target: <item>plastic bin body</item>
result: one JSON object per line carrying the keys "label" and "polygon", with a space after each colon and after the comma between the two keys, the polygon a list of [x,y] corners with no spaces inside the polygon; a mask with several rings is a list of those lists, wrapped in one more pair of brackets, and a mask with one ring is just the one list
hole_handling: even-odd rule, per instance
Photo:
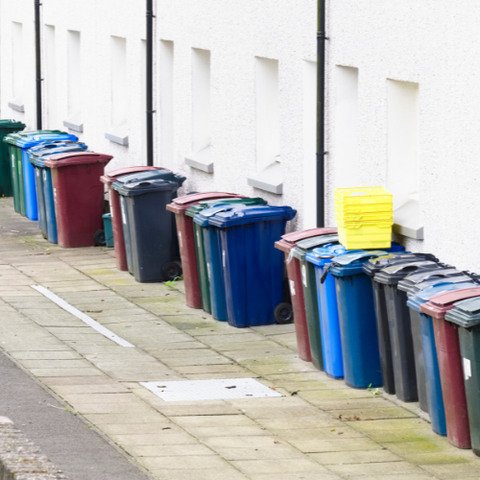
{"label": "plastic bin body", "polygon": [[[425,358],[422,339],[421,322],[419,314],[415,309],[410,309],[410,321],[413,343],[414,359],[416,374],[418,396],[420,407],[425,412],[429,412],[429,403],[427,391],[427,382],[425,366]],[[411,274],[406,277],[398,283],[398,289],[407,293],[407,296],[413,295],[425,288],[443,282],[446,277],[451,277],[460,274],[460,281],[468,281],[467,277],[457,270],[450,268],[438,268],[430,269],[426,268]]]}
{"label": "plastic bin body", "polygon": [[[53,243],[57,243],[56,228],[56,223],[53,199],[53,191],[51,185],[51,175],[49,169],[45,166],[44,161],[51,155],[67,152],[85,151],[88,147],[84,144],[71,141],[54,141],[50,142],[43,142],[29,149],[29,162],[34,166],[39,224],[42,234],[42,236]],[[51,211],[47,216],[47,196],[48,198],[48,209],[53,208],[53,215]],[[53,221],[54,225],[50,226],[50,230],[52,233],[49,238],[49,223]],[[48,189],[46,185],[48,181]]]}
{"label": "plastic bin body", "polygon": [[384,285],[385,297],[393,358],[395,389],[398,398],[406,402],[413,402],[418,400],[418,391],[415,362],[415,357],[411,324],[410,312],[407,306],[407,293],[397,289],[398,282],[411,273],[421,268],[432,269],[439,267],[435,262],[427,260],[416,260],[411,262],[401,263],[387,267],[375,274],[374,281]]}
{"label": "plastic bin body", "polygon": [[186,212],[186,216],[193,216],[194,220],[194,226],[200,284],[202,295],[202,305],[206,305],[213,317],[220,321],[227,321],[227,314],[226,299],[223,268],[221,256],[220,237],[218,229],[209,225],[209,217],[222,209],[224,205],[232,204],[253,205],[265,205],[266,201],[260,197],[239,199],[238,198],[214,200],[200,203],[189,208]]}
{"label": "plastic bin body", "polygon": [[362,264],[371,258],[385,254],[385,251],[359,251],[345,254],[333,259],[333,267],[329,270],[335,279],[343,353],[344,373],[345,382],[351,387],[356,388],[381,387],[382,379],[373,295],[371,279],[362,270]]}
{"label": "plastic bin body", "polygon": [[300,240],[292,250],[293,256],[299,263],[304,303],[306,321],[312,361],[313,365],[320,370],[324,370],[324,356],[322,344],[322,337],[318,299],[315,272],[315,266],[306,260],[307,253],[315,248],[328,244],[338,244],[338,235],[333,234],[312,237],[304,240]]}
{"label": "plastic bin body", "polygon": [[[57,131],[46,130],[42,131],[33,131],[21,132],[7,137],[9,142],[13,142],[21,150],[17,156],[17,169],[19,177],[19,194],[24,196],[25,209],[20,212],[25,215],[31,220],[35,221],[38,220],[38,210],[34,167],[29,161],[29,149],[43,142],[57,140],[70,140],[75,141],[79,139],[75,136],[64,132]],[[23,186],[21,182],[20,175],[23,180]]]}
{"label": "plastic bin body", "polygon": [[229,197],[244,198],[240,195],[223,192],[208,192],[206,193],[187,195],[181,197],[175,198],[171,204],[167,205],[166,209],[175,214],[175,218],[183,273],[186,302],[187,306],[194,308],[202,308],[202,297],[200,287],[196,249],[193,226],[193,218],[185,215],[186,210],[199,202]]}
{"label": "plastic bin body", "polygon": [[458,330],[461,358],[462,356],[463,377],[465,388],[469,421],[471,444],[473,452],[480,457],[480,407],[479,403],[480,397],[480,298],[476,297],[455,302],[453,309],[447,311],[445,317],[446,320],[458,326]]}
{"label": "plastic bin body", "polygon": [[314,267],[315,273],[315,279],[317,294],[317,302],[319,309],[320,335],[324,367],[326,374],[333,378],[342,379],[344,376],[342,345],[338,313],[337,297],[334,277],[330,273],[326,273],[324,281],[322,281],[325,271],[325,267],[331,263],[332,259],[337,255],[346,251],[342,245],[329,245],[322,248],[316,248],[306,254],[306,260]]}
{"label": "plastic bin body", "polygon": [[12,184],[14,203],[14,210],[24,216],[26,215],[25,204],[25,199],[23,178],[22,157],[22,152],[20,148],[13,144],[9,144],[8,147],[11,164]]}
{"label": "plastic bin body", "polygon": [[100,154],[92,152],[75,152],[50,156],[44,163],[51,170],[57,225],[59,247],[68,248],[94,246],[94,235],[96,231],[103,228],[103,185],[99,179],[104,170],[105,166],[113,157],[109,155]]}
{"label": "plastic bin body", "polygon": [[445,316],[448,311],[454,308],[456,302],[467,299],[480,296],[480,287],[473,287],[435,295],[420,307],[422,312],[432,317],[442,390],[443,394],[447,427],[447,435],[449,442],[459,448],[471,448],[470,431],[466,396],[463,375],[458,332],[458,325],[445,321]]}
{"label": "plastic bin body", "polygon": [[123,184],[117,191],[121,197],[121,201],[125,206],[127,210],[122,209],[122,216],[125,214],[130,239],[125,239],[126,251],[130,251],[133,267],[133,275],[138,282],[159,282],[167,280],[164,274],[163,270],[166,265],[175,259],[177,253],[175,246],[175,234],[172,227],[171,216],[165,207],[172,199],[172,195],[179,187],[179,183],[158,179],[156,180],[144,180],[140,182]]}
{"label": "plastic bin body", "polygon": [[225,270],[225,286],[229,324],[238,328],[275,323],[274,312],[277,305],[283,301],[283,254],[274,247],[274,242],[285,233],[286,222],[294,217],[297,212],[289,207],[257,206],[246,207],[232,206],[230,208],[211,217],[210,224],[221,229],[220,233],[222,253],[222,263]]}
{"label": "plastic bin body", "polygon": [[13,195],[11,154],[7,144],[3,141],[6,135],[20,131],[25,128],[25,124],[12,120],[0,120],[0,197],[4,196],[9,197]]}
{"label": "plastic bin body", "polygon": [[112,224],[112,217],[111,213],[108,213],[103,215],[104,228],[106,245],[108,247],[114,247],[113,231]]}
{"label": "plastic bin body", "polygon": [[[103,175],[100,179],[108,188],[110,204],[110,208],[112,216],[113,241],[115,246],[116,265],[118,270],[124,271],[128,271],[128,266],[125,245],[122,218],[121,213],[120,200],[117,191],[111,188],[112,184],[120,178],[143,172],[157,170],[161,170],[165,172],[171,172],[167,169],[158,167],[144,166],[135,166],[131,167],[126,167],[112,170]],[[132,176],[129,180],[133,181]]]}

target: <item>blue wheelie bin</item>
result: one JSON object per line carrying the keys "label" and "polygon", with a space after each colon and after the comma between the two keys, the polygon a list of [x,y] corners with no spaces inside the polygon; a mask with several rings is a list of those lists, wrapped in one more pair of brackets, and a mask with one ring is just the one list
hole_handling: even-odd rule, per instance
{"label": "blue wheelie bin", "polygon": [[386,254],[386,251],[354,251],[334,258],[329,271],[335,279],[343,350],[344,376],[346,384],[354,388],[382,387],[382,377],[372,284],[369,277],[362,271],[362,264],[372,258]]}
{"label": "blue wheelie bin", "polygon": [[[121,208],[123,230],[125,245],[132,245],[131,232],[128,222],[127,196],[120,194],[124,186],[131,183],[138,183],[159,180],[171,181],[178,184],[179,189],[187,178],[166,169],[158,169],[138,172],[119,177],[116,180],[110,187],[119,193],[120,206]],[[172,228],[174,235],[172,239],[172,250],[174,253],[173,257],[179,257],[179,249],[175,219],[174,216],[171,216]],[[129,273],[133,275],[135,274],[134,262],[131,248],[126,248],[127,265]],[[177,197],[177,189],[171,189],[172,199]]]}
{"label": "blue wheelie bin", "polygon": [[29,149],[43,142],[58,140],[69,140],[76,141],[79,139],[74,135],[58,131],[43,131],[26,131],[9,136],[8,142],[15,146],[21,150],[21,158],[23,182],[23,191],[25,206],[25,215],[31,220],[38,221],[38,211],[36,190],[35,173],[33,165],[28,160],[29,155],[28,153]]}
{"label": "blue wheelie bin", "polygon": [[78,151],[83,151],[88,148],[85,144],[72,141],[54,141],[50,142],[43,142],[34,147],[29,150],[29,162],[34,166],[38,212],[38,219],[40,228],[44,238],[55,244],[58,243],[54,203],[52,182],[50,169],[44,165],[44,160],[50,156],[59,153]]}
{"label": "blue wheelie bin", "polygon": [[469,281],[457,283],[449,283],[448,277],[443,283],[425,288],[409,298],[407,304],[411,311],[417,315],[412,315],[412,322],[418,321],[420,325],[426,377],[426,389],[428,404],[428,409],[430,416],[432,427],[435,433],[443,436],[447,436],[447,430],[445,410],[442,391],[441,382],[432,317],[421,312],[420,308],[421,304],[429,301],[434,295],[458,289],[469,288],[475,285],[473,282]]}
{"label": "blue wheelie bin", "polygon": [[225,276],[225,287],[227,306],[228,324],[240,328],[275,323],[274,310],[282,302],[284,276],[283,253],[275,248],[274,244],[285,232],[286,222],[294,218],[297,212],[288,206],[246,206],[236,205],[214,215],[210,218],[210,225],[220,229],[222,260]]}
{"label": "blue wheelie bin", "polygon": [[347,251],[342,245],[336,245],[330,244],[320,248],[316,248],[306,254],[306,260],[314,266],[318,303],[323,359],[325,373],[331,377],[336,379],[340,379],[344,378],[344,372],[342,346],[338,313],[337,297],[334,278],[325,267],[331,263],[333,258]]}

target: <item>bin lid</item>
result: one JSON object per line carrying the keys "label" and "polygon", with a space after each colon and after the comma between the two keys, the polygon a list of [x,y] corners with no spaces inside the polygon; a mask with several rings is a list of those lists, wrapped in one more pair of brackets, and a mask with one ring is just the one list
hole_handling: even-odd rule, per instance
{"label": "bin lid", "polygon": [[421,312],[421,305],[427,302],[434,296],[444,292],[448,292],[461,289],[468,288],[472,287],[473,283],[467,281],[459,283],[452,283],[445,279],[443,284],[438,285],[429,287],[420,291],[414,295],[409,297],[407,304],[408,307],[413,309],[418,312]]}
{"label": "bin lid", "polygon": [[128,197],[137,196],[148,193],[163,191],[176,191],[179,187],[178,183],[172,181],[161,179],[153,179],[151,180],[144,180],[139,182],[129,183],[119,185],[115,182],[112,186],[116,186],[115,190],[121,195]]}
{"label": "bin lid", "polygon": [[21,132],[9,135],[5,137],[5,142],[8,136],[8,142],[19,147],[23,149],[27,149],[37,145],[42,142],[56,140],[68,140],[77,141],[78,137],[74,135],[59,131],[36,131],[34,132],[29,131],[25,132]]}
{"label": "bin lid", "polygon": [[87,151],[85,152],[70,152],[58,154],[49,157],[45,162],[45,166],[52,168],[57,168],[80,165],[99,163],[107,164],[114,156]]}
{"label": "bin lid", "polygon": [[185,212],[191,205],[204,201],[215,199],[221,199],[226,197],[245,198],[245,196],[237,194],[224,192],[208,192],[204,193],[197,193],[183,196],[173,199],[171,204],[167,205],[166,209],[176,214],[180,214]]}
{"label": "bin lid", "polygon": [[315,248],[310,251],[305,253],[305,259],[309,262],[316,266],[323,266],[332,263],[333,258],[337,257],[337,256],[347,252],[344,246],[339,244],[329,244],[322,247]]}
{"label": "bin lid", "polygon": [[293,256],[300,260],[304,260],[307,252],[315,248],[317,248],[327,244],[333,244],[335,245],[339,243],[339,238],[337,234],[331,234],[329,235],[322,235],[309,238],[299,241],[292,251]]}
{"label": "bin lid", "polygon": [[19,131],[17,130],[22,130],[24,129],[26,125],[22,122],[11,119],[0,119],[0,129],[9,129]]}
{"label": "bin lid", "polygon": [[138,183],[138,182],[154,180],[161,179],[174,182],[181,186],[187,178],[183,176],[175,173],[174,173],[169,170],[165,169],[155,169],[153,170],[141,171],[134,173],[130,173],[129,175],[119,176],[115,179],[117,184]]}
{"label": "bin lid", "polygon": [[418,259],[413,261],[394,264],[383,269],[376,273],[374,277],[374,281],[384,284],[397,284],[399,281],[420,268],[428,268],[430,269],[441,268],[441,265],[431,260],[426,260]]}
{"label": "bin lid", "polygon": [[331,270],[332,275],[340,277],[355,275],[359,274],[363,272],[362,268],[363,264],[371,258],[387,254],[386,250],[352,250],[354,251],[349,251],[345,254],[337,257],[333,260]]}
{"label": "bin lid", "polygon": [[453,283],[470,282],[474,284],[479,284],[474,279],[462,272],[458,275],[448,276],[444,278],[431,279],[420,283],[414,286],[413,294],[430,287],[439,285],[445,282]]}
{"label": "bin lid", "polygon": [[474,297],[456,302],[453,309],[448,310],[445,315],[445,320],[465,328],[471,328],[480,325],[480,297]]}
{"label": "bin lid", "polygon": [[281,238],[287,242],[294,244],[298,244],[299,241],[309,238],[314,237],[333,234],[337,234],[338,230],[336,227],[325,227],[323,228],[316,228],[293,232],[283,235]]}
{"label": "bin lid", "polygon": [[51,147],[49,146],[42,149],[38,149],[34,151],[30,148],[29,162],[36,166],[41,168],[45,167],[45,160],[52,156],[60,153],[71,152],[78,152],[87,150],[86,144],[73,142],[60,147],[61,144],[54,145]]}
{"label": "bin lid", "polygon": [[100,177],[100,179],[104,184],[109,185],[116,181],[118,177],[124,176],[136,173],[145,171],[160,170],[164,170],[170,172],[170,170],[162,167],[146,166],[132,166],[130,167],[124,167],[108,171],[107,173]]}
{"label": "bin lid", "polygon": [[475,287],[471,288],[462,288],[454,291],[444,292],[438,294],[431,297],[429,301],[420,306],[421,311],[438,319],[444,319],[447,311],[453,309],[456,303],[462,300],[475,297],[480,297],[480,287]]}
{"label": "bin lid", "polygon": [[247,206],[258,205],[264,205],[267,203],[262,197],[256,197],[250,198],[230,198],[216,200],[212,200],[193,205],[186,210],[185,215],[192,217],[194,217],[194,222],[202,226],[208,226],[210,217],[218,212],[222,211],[225,205],[243,205]]}
{"label": "bin lid", "polygon": [[[442,282],[445,278],[461,276],[465,277],[465,273],[458,270],[452,267],[446,267],[442,268],[422,269],[408,275],[398,283],[398,289],[410,293],[415,293],[427,286],[436,284]],[[418,285],[424,285],[421,287]]]}
{"label": "bin lid", "polygon": [[438,259],[434,255],[427,253],[393,252],[386,255],[372,258],[363,264],[363,272],[372,277],[379,271],[394,264],[401,263],[405,263],[419,259],[430,260],[436,262]]}
{"label": "bin lid", "polygon": [[209,225],[221,228],[228,228],[247,224],[270,221],[290,220],[294,218],[297,212],[289,206],[273,206],[267,205],[255,206],[233,205],[224,205],[223,210],[216,213],[210,217]]}

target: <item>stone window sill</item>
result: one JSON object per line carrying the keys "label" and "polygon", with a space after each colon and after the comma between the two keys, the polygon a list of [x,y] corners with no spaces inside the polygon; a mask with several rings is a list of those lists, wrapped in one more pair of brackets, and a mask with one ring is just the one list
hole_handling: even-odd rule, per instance
{"label": "stone window sill", "polygon": [[273,193],[279,195],[283,194],[283,181],[281,165],[279,162],[273,162],[260,172],[248,178],[248,185],[267,192]]}
{"label": "stone window sill", "polygon": [[209,145],[201,150],[195,153],[193,153],[185,157],[185,164],[193,168],[203,171],[207,173],[214,173],[214,165],[213,161],[211,157],[211,145]]}
{"label": "stone window sill", "polygon": [[394,211],[394,220],[393,231],[398,234],[417,240],[424,240],[424,229],[419,220],[420,206],[418,200],[409,200],[409,201]]}

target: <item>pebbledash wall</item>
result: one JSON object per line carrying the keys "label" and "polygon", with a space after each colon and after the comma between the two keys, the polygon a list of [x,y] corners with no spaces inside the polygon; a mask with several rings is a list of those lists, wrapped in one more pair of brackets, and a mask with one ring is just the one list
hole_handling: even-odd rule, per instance
{"label": "pebbledash wall", "polygon": [[[410,249],[434,252],[443,260],[461,268],[480,271],[480,223],[476,219],[480,196],[478,182],[480,175],[480,44],[478,40],[480,9],[474,0],[464,1],[461,8],[447,0],[327,0],[327,82],[326,201],[327,225],[334,225],[333,188],[343,186],[383,185],[394,193],[396,229],[404,234],[396,237]],[[316,0],[255,0],[155,0],[155,163],[184,173],[188,178],[187,191],[223,190],[262,196],[271,203],[291,205],[300,211],[293,228],[307,228],[315,225],[315,164]],[[116,156],[108,168],[145,163],[145,0],[43,0],[42,17],[44,96],[44,128],[84,127],[79,137],[93,149]],[[33,0],[0,0],[0,116],[23,119],[31,129],[35,127],[33,15]],[[284,193],[275,194],[250,186],[257,185]]]}
{"label": "pebbledash wall", "polygon": [[[155,164],[183,173],[187,178],[186,191],[231,191],[266,198],[271,204],[292,206],[300,212],[292,228],[315,227],[315,115],[316,0],[280,1],[154,0],[156,20],[154,52]],[[115,155],[108,169],[146,163],[145,126],[145,68],[146,0],[42,0],[42,17],[44,100],[44,128],[66,129],[68,124],[91,149]],[[29,128],[35,128],[34,0],[0,0],[1,117],[23,119]],[[252,184],[266,187],[269,191],[254,188]],[[261,175],[268,166],[269,173]]]}

